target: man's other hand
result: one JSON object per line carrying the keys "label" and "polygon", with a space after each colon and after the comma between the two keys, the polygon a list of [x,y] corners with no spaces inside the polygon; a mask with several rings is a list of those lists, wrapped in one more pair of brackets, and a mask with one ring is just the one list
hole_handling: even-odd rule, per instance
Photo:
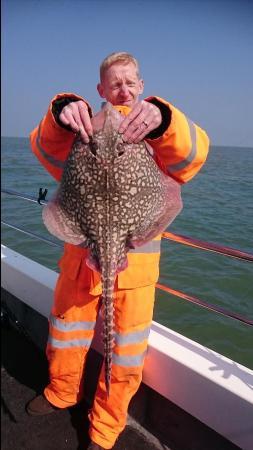
{"label": "man's other hand", "polygon": [[123,134],[123,137],[126,142],[133,143],[137,143],[144,139],[150,132],[159,127],[162,121],[162,116],[159,108],[153,104],[144,100],[139,102],[134,106],[132,110],[126,117],[122,122],[118,131]]}
{"label": "man's other hand", "polygon": [[65,125],[69,125],[74,133],[78,133],[79,131],[81,137],[85,143],[89,143],[89,137],[91,137],[93,133],[92,125],[87,106],[85,102],[81,100],[70,103],[63,108],[59,116],[60,121]]}

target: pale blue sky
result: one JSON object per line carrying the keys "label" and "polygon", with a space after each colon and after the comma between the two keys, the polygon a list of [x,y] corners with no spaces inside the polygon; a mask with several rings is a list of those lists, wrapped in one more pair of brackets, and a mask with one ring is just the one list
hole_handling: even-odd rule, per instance
{"label": "pale blue sky", "polygon": [[75,92],[87,98],[96,112],[101,102],[96,90],[100,61],[112,51],[128,51],[138,58],[145,83],[145,96],[158,95],[169,101],[206,129],[214,145],[253,146],[253,0],[177,0],[130,0],[126,1],[100,0],[2,0],[2,136],[28,136],[46,111],[51,98],[58,92]]}

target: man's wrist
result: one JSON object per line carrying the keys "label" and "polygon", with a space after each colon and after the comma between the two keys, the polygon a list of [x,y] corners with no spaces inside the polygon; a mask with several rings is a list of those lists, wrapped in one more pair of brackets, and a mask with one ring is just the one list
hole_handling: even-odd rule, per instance
{"label": "man's wrist", "polygon": [[155,129],[150,132],[145,138],[148,139],[156,139],[162,136],[168,128],[171,122],[171,111],[169,107],[154,97],[144,101],[148,101],[148,102],[153,104],[157,107],[158,107],[161,113],[162,117],[162,121],[160,125]]}
{"label": "man's wrist", "polygon": [[72,131],[71,127],[68,125],[64,125],[61,121],[59,117],[64,107],[73,102],[76,102],[81,99],[79,99],[75,97],[62,97],[64,98],[59,98],[53,102],[52,107],[52,113],[57,124],[63,128],[64,128],[69,131]]}

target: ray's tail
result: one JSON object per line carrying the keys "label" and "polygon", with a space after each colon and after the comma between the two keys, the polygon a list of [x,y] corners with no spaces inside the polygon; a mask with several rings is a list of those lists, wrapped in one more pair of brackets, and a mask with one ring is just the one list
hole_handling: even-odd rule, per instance
{"label": "ray's tail", "polygon": [[[107,395],[108,399],[110,392],[111,375],[112,367],[112,362],[114,342],[114,306],[113,295],[115,279],[115,270],[104,271],[105,272],[102,276],[102,281],[103,291],[102,296],[103,318],[103,333],[104,355],[105,379],[105,383]],[[111,263],[109,268],[112,269]]]}

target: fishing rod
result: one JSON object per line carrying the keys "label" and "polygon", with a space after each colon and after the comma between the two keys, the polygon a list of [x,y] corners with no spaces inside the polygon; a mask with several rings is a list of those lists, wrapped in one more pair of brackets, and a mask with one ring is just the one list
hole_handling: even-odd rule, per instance
{"label": "fishing rod", "polygon": [[39,196],[37,197],[22,193],[13,190],[5,189],[1,189],[1,193],[7,194],[19,198],[30,201],[34,203],[38,203],[42,205],[46,205],[48,201],[46,200],[45,199],[46,195],[48,191],[46,188],[43,193],[42,188],[40,188],[39,192]]}

